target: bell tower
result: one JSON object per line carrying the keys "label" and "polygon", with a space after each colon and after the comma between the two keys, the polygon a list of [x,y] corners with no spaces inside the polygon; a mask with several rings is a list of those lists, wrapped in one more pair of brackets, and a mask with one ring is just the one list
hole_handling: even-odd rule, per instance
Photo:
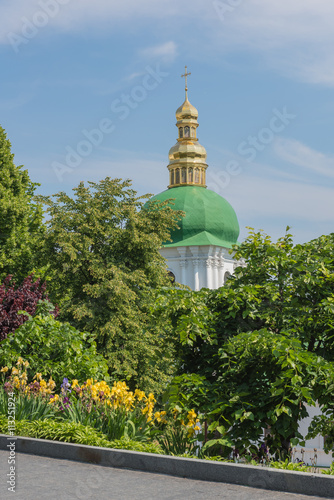
{"label": "bell tower", "polygon": [[206,170],[208,166],[206,163],[207,154],[205,148],[199,144],[197,137],[198,117],[198,110],[188,101],[188,93],[187,78],[191,73],[187,73],[187,66],[185,66],[185,74],[180,76],[185,77],[185,102],[177,109],[176,114],[178,133],[177,143],[169,150],[169,163],[168,167],[169,173],[169,183],[168,188],[189,185],[206,187]]}

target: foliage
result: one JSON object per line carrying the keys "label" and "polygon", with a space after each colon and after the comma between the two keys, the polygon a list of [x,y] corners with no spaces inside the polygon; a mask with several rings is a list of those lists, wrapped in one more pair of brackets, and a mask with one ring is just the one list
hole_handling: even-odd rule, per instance
{"label": "foliage", "polygon": [[174,327],[180,336],[180,344],[179,351],[183,373],[198,373],[210,379],[216,368],[217,352],[218,347],[235,335],[266,329],[274,334],[283,334],[300,340],[305,350],[315,353],[330,361],[334,361],[334,234],[324,236],[303,245],[293,245],[292,238],[289,232],[275,243],[265,234],[251,231],[244,243],[234,248],[236,259],[245,259],[245,266],[236,268],[235,273],[222,288],[215,290],[203,290],[199,292],[178,291],[177,304],[172,292],[166,291],[163,300],[164,311],[157,302],[156,315],[164,314],[165,323]]}
{"label": "foliage", "polygon": [[244,320],[242,327],[243,331],[251,331],[264,327],[275,334],[285,334],[300,339],[305,350],[316,354],[334,362],[334,256],[333,251],[334,233],[303,244],[293,245],[292,236],[288,233],[275,243],[266,235],[252,231],[247,240],[237,249],[236,258],[244,257],[248,266],[236,269],[236,275],[227,286],[243,297],[244,286],[249,293],[238,306],[235,302],[234,311],[237,317]]}
{"label": "foliage", "polygon": [[[42,420],[46,418],[52,418],[56,415],[53,407],[49,406],[44,396],[38,395],[19,395],[15,397],[15,418],[18,420],[28,420],[26,421]],[[8,395],[6,391],[0,388],[0,415],[7,415],[8,411]]]}
{"label": "foliage", "polygon": [[[28,421],[27,420],[15,421],[15,435],[22,436],[81,444],[93,446],[130,450],[142,452],[162,454],[161,448],[156,443],[142,443],[135,441],[124,439],[110,441],[101,433],[87,426],[73,422],[57,421],[49,419]],[[0,414],[0,432],[6,434],[8,422],[6,416]]]}
{"label": "foliage", "polygon": [[305,404],[313,405],[316,400],[325,401],[331,398],[334,373],[333,364],[303,349],[299,340],[280,335],[274,335],[266,330],[241,335],[232,338],[218,350],[220,364],[213,381],[207,381],[204,377],[184,375],[174,380],[167,397],[172,401],[192,401],[195,409],[205,410],[208,423],[209,439],[204,446],[203,451],[213,446],[220,446],[222,455],[228,456],[234,446],[242,453],[248,449],[258,454],[256,443],[260,441],[264,429],[269,428],[270,432],[266,441],[271,453],[278,455],[283,449],[287,455],[291,441],[296,443],[303,438],[298,432],[298,422],[307,415]]}
{"label": "foliage", "polygon": [[157,291],[155,300],[151,310],[151,313],[155,321],[163,323],[165,327],[169,327],[178,335],[180,346],[185,345],[189,348],[193,348],[198,338],[205,342],[210,343],[212,340],[210,333],[215,333],[211,326],[215,319],[215,314],[211,312],[208,306],[208,290],[204,289],[197,292],[193,292],[187,289],[179,289],[165,288]]}
{"label": "foliage", "polygon": [[179,355],[179,375],[174,380],[165,398],[185,407],[191,403],[196,410],[204,413],[208,427],[204,450],[227,456],[235,445],[241,450],[252,449],[257,453],[257,446],[263,429],[271,428],[267,441],[272,453],[287,452],[291,443],[302,438],[298,434],[298,420],[306,415],[305,404],[313,405],[317,399],[323,409],[331,408],[334,385],[334,233],[302,245],[293,245],[291,235],[287,234],[275,243],[266,235],[252,231],[246,241],[234,249],[236,259],[245,259],[245,266],[240,266],[222,289],[197,292],[183,291],[166,291],[158,303],[153,313],[163,317],[167,328],[174,328],[180,336]]}
{"label": "foliage", "polygon": [[34,198],[34,192],[39,184],[31,182],[27,171],[14,164],[14,156],[11,152],[11,145],[3,128],[0,125],[0,283],[9,275],[14,275],[16,280],[21,281],[33,271],[36,265],[36,259],[42,239],[43,230],[42,219],[43,215],[41,206]]}
{"label": "foliage", "polygon": [[0,366],[13,367],[18,357],[22,356],[29,364],[28,373],[29,377],[38,372],[45,376],[52,376],[58,387],[65,375],[72,378],[76,376],[79,380],[85,380],[89,377],[105,377],[107,373],[107,366],[103,357],[96,352],[96,345],[91,334],[79,331],[67,323],[63,323],[57,320],[52,315],[38,314],[33,317],[29,316],[28,320],[19,327],[15,332],[10,334],[1,344],[0,357]]}
{"label": "foliage", "polygon": [[50,401],[58,410],[58,418],[85,424],[95,428],[107,435],[108,439],[118,439],[125,437],[141,441],[149,440],[152,436],[153,414],[155,398],[152,392],[146,396],[145,392],[138,389],[134,392],[130,391],[128,386],[123,382],[115,382],[111,388],[105,381],[96,382],[90,379],[80,386],[77,380],[73,380],[71,385],[65,377],[64,379],[60,396],[56,395]]}
{"label": "foliage", "polygon": [[321,470],[322,474],[330,475],[334,475],[334,462],[332,462],[329,468],[330,469]]}
{"label": "foliage", "polygon": [[170,289],[166,288],[157,291],[154,303],[151,308],[150,312],[153,322],[159,325],[162,324],[166,334],[173,337],[177,340],[175,349],[177,358],[176,368],[179,373],[192,373],[205,374],[209,377],[213,370],[214,362],[214,358],[217,342],[217,335],[214,328],[216,313],[210,310],[208,303],[209,291],[205,289],[198,292],[182,289]]}
{"label": "foliage", "polygon": [[[55,383],[51,378],[47,383],[38,372],[29,383],[27,374],[28,362],[19,358],[14,368],[10,371],[8,367],[4,367],[0,370],[4,383],[0,391],[0,414],[7,415],[10,401],[15,408],[15,417],[17,421],[23,420],[27,421],[42,420],[46,418],[76,424],[96,430],[109,440],[128,440],[146,442],[161,441],[162,447],[165,451],[174,454],[181,452],[193,453],[196,448],[193,443],[195,432],[199,429],[197,415],[192,409],[186,415],[173,411],[173,418],[169,418],[166,411],[154,411],[156,400],[152,393],[146,395],[144,391],[138,389],[134,392],[130,391],[128,386],[123,382],[119,381],[110,386],[104,381],[99,382],[89,379],[80,386],[77,379],[71,382],[65,377],[58,393],[54,393]],[[171,420],[174,428],[169,424]],[[172,444],[170,438],[175,439]]]}
{"label": "foliage", "polygon": [[[0,341],[6,338],[9,333],[13,332],[28,319],[28,315],[20,314],[20,311],[25,311],[32,316],[36,313],[41,301],[45,301],[49,298],[46,292],[46,283],[41,283],[40,278],[34,281],[33,274],[24,279],[18,287],[12,281],[12,276],[7,276],[0,286]],[[48,311],[53,313],[56,318],[58,311],[49,303]]]}
{"label": "foliage", "polygon": [[194,441],[190,441],[188,435],[186,431],[183,427],[177,427],[173,428],[169,428],[163,435],[158,438],[158,441],[165,454],[175,456],[185,456],[190,457],[195,455],[198,448]]}
{"label": "foliage", "polygon": [[[315,438],[318,434],[324,436],[324,449],[326,453],[332,452],[332,456],[334,457],[334,401],[332,400],[330,405],[328,404],[324,406],[323,413],[322,415],[318,415],[314,417],[308,430],[307,439]],[[333,395],[333,389],[332,392]]]}
{"label": "foliage", "polygon": [[158,325],[151,323],[148,312],[155,298],[154,290],[162,286],[171,286],[165,270],[165,263],[159,252],[162,242],[169,239],[171,230],[175,227],[180,213],[172,210],[167,203],[152,202],[143,208],[143,201],[147,196],[138,197],[135,191],[130,188],[130,182],[107,178],[99,183],[90,182],[87,188],[82,182],[74,191],[75,195],[73,199],[64,193],[58,193],[55,198],[43,197],[49,216],[46,238],[46,258],[53,281],[52,297],[60,304],[62,316],[73,324],[94,334],[99,350],[108,361],[111,376],[115,378],[126,378],[132,387],[143,386],[161,390],[174,370],[173,342]]}
{"label": "foliage", "polygon": [[294,463],[289,461],[287,458],[285,461],[272,461],[268,462],[268,465],[273,468],[287,470],[291,470],[301,472],[312,472],[312,467],[308,466],[301,462]]}

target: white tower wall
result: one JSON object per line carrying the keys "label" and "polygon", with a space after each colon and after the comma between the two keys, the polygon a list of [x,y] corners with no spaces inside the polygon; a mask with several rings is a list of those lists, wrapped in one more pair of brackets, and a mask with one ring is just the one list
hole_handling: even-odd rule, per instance
{"label": "white tower wall", "polygon": [[160,252],[167,262],[168,270],[173,273],[177,282],[188,286],[193,290],[198,291],[202,288],[216,289],[223,286],[228,276],[233,274],[236,264],[227,248],[215,246],[179,246],[177,247],[166,247],[161,249]]}

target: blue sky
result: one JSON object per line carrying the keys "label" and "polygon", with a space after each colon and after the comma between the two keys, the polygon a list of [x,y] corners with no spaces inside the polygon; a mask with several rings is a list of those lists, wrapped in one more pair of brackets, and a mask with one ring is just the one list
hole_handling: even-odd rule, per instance
{"label": "blue sky", "polygon": [[240,241],[247,235],[246,226],[262,229],[275,238],[283,235],[288,224],[297,242],[303,242],[334,231],[334,151],[333,132],[334,98],[334,2],[330,0],[197,0],[182,2],[174,0],[17,0],[0,0],[0,123],[7,131],[17,163],[28,169],[31,179],[41,183],[40,193],[70,192],[81,181],[99,181],[107,176],[132,179],[134,188],[140,193],[158,193],[166,189],[168,181],[168,150],[176,141],[175,111],[184,100],[184,81],[180,78],[186,63],[191,74],[188,81],[190,102],[199,110],[198,138],[208,153],[207,185],[231,202],[237,214],[241,228]]}

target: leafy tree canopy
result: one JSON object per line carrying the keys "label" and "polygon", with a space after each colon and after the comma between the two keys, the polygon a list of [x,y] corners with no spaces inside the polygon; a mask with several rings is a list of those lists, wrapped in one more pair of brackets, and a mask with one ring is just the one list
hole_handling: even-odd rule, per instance
{"label": "leafy tree canopy", "polygon": [[172,364],[172,340],[150,322],[149,312],[154,300],[154,291],[159,287],[171,285],[166,273],[165,261],[159,253],[162,243],[170,238],[170,232],[176,225],[181,213],[171,209],[167,203],[153,202],[144,203],[149,195],[138,197],[128,181],[107,178],[98,183],[89,182],[87,187],[82,183],[73,190],[76,195],[72,198],[62,191],[53,197],[43,197],[49,216],[46,235],[46,259],[52,279],[53,290],[50,295],[60,306],[61,315],[79,328],[90,331],[95,335],[99,351],[107,358],[111,375],[127,378],[128,382],[157,390],[170,375]]}
{"label": "leafy tree canopy", "polygon": [[14,275],[20,282],[33,271],[36,264],[36,254],[37,240],[43,231],[42,220],[42,207],[34,199],[34,194],[37,184],[30,181],[27,171],[14,164],[14,156],[11,152],[11,145],[3,128],[0,125],[0,278],[1,282],[7,275]]}
{"label": "leafy tree canopy", "polygon": [[306,350],[317,354],[334,362],[334,233],[303,244],[293,245],[292,236],[288,233],[275,244],[266,234],[251,232],[249,237],[237,250],[236,257],[243,257],[246,261],[246,267],[237,269],[235,276],[229,284],[231,290],[235,291],[237,295],[246,291],[246,299],[241,302],[234,301],[236,316],[243,331],[264,327],[273,333],[282,333],[299,339]]}
{"label": "leafy tree canopy", "polygon": [[178,351],[180,359],[180,378],[175,380],[173,386],[177,394],[186,394],[185,387],[193,400],[198,402],[197,410],[206,412],[212,422],[212,430],[220,426],[223,441],[221,445],[237,441],[243,436],[248,443],[257,438],[265,427],[270,426],[274,435],[272,439],[273,446],[287,448],[289,440],[297,436],[298,420],[306,414],[305,404],[314,404],[317,399],[329,415],[333,416],[334,338],[334,234],[324,236],[305,244],[293,245],[292,236],[288,233],[275,243],[265,233],[252,231],[244,243],[234,249],[236,259],[245,259],[245,266],[238,267],[225,286],[217,290],[203,290],[199,292],[181,291],[165,291],[156,303],[155,314],[159,319],[164,318],[166,328],[176,329],[180,337]]}
{"label": "leafy tree canopy", "polygon": [[326,361],[322,358],[305,350],[298,339],[289,339],[286,335],[274,334],[265,329],[249,333],[243,333],[234,337],[217,349],[215,376],[210,379],[195,373],[182,375],[175,378],[169,389],[166,398],[173,405],[180,405],[186,409],[191,405],[198,411],[204,413],[209,423],[212,439],[207,442],[205,449],[214,446],[222,447],[227,456],[235,446],[241,454],[248,448],[257,454],[255,443],[261,442],[264,428],[268,430],[267,444],[273,454],[287,453],[290,445],[304,440],[298,431],[299,421],[307,415],[306,404],[313,405],[317,400],[329,413],[334,411],[333,399],[334,383],[334,364]]}
{"label": "leafy tree canopy", "polygon": [[155,313],[157,317],[163,317],[165,324],[176,329],[180,337],[180,346],[184,371],[192,372],[195,365],[198,371],[208,376],[214,371],[217,348],[232,337],[241,333],[249,333],[264,328],[273,334],[280,334],[299,339],[304,349],[321,356],[330,361],[334,360],[334,233],[303,244],[293,245],[292,236],[288,233],[276,242],[272,242],[270,237],[260,232],[251,231],[249,237],[239,246],[234,248],[236,259],[245,259],[245,266],[237,268],[234,274],[223,287],[217,290],[203,290],[196,292],[181,290],[168,290],[162,294],[156,304]]}

